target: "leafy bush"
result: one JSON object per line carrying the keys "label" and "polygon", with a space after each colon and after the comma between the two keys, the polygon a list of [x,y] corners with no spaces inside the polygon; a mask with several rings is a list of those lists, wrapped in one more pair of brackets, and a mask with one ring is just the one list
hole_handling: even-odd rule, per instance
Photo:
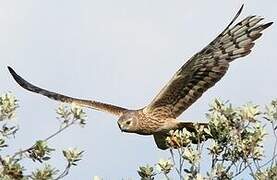
{"label": "leafy bush", "polygon": [[[63,156],[64,156],[67,163],[66,167],[62,170],[58,170],[46,162],[52,157],[51,152],[56,150],[48,146],[48,141],[56,136],[66,129],[75,124],[83,126],[85,125],[86,115],[84,111],[80,108],[75,106],[69,107],[70,106],[61,105],[56,111],[61,121],[61,125],[59,130],[53,134],[42,140],[37,140],[34,144],[29,147],[4,157],[0,155],[0,179],[9,180],[14,180],[12,179],[21,180],[29,179],[42,180],[56,180],[60,179],[64,177],[68,174],[70,169],[74,166],[76,166],[78,161],[82,159],[83,152],[75,148],[70,148],[62,151]],[[0,151],[9,146],[6,142],[8,138],[15,137],[16,132],[18,131],[18,127],[16,125],[12,125],[12,121],[15,116],[16,110],[19,107],[17,99],[12,95],[7,93],[0,97],[0,123],[2,124],[2,128],[0,130]],[[27,159],[36,162],[42,163],[45,165],[40,169],[36,169],[29,174],[25,174],[25,169],[21,162]]]}

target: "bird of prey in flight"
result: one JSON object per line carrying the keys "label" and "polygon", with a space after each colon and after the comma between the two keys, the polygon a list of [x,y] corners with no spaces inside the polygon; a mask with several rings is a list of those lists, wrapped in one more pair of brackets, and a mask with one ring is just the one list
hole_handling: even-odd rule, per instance
{"label": "bird of prey in flight", "polygon": [[8,67],[9,71],[17,83],[24,88],[28,90],[48,97],[55,100],[67,103],[73,103],[83,107],[91,108],[97,110],[107,112],[119,117],[117,122],[119,127],[123,132],[134,133],[142,135],[153,135],[158,148],[163,149],[167,149],[165,138],[169,131],[186,128],[190,131],[193,131],[193,122],[180,122],[177,118],[203,94],[208,89],[213,86],[223,77],[232,61],[238,58],[248,55],[251,51],[254,45],[254,41],[262,36],[262,31],[270,26],[274,22],[264,23],[260,23],[263,18],[256,16],[248,16],[234,26],[233,24],[240,14],[244,6],[242,6],[226,28],[209,44],[199,52],[194,55],[175,73],[171,79],[148,105],[140,109],[134,110],[91,100],[81,99],[71,97],[46,90],[31,84],[18,75],[11,67]]}

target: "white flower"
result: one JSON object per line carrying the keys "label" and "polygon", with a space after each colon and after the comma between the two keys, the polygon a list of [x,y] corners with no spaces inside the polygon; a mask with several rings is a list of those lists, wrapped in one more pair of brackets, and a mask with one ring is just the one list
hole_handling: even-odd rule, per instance
{"label": "white flower", "polygon": [[82,156],[84,151],[81,151],[76,148],[70,148],[66,150],[63,150],[63,154],[64,156],[71,165],[77,165],[76,162],[81,160]]}
{"label": "white flower", "polygon": [[171,160],[160,159],[157,164],[157,167],[158,171],[163,172],[166,174],[170,172],[173,167],[173,162],[172,164]]}
{"label": "white flower", "polygon": [[194,164],[196,164],[200,159],[200,155],[198,151],[188,147],[185,147],[183,151],[183,155],[182,153],[183,158],[189,161],[189,163]]}
{"label": "white flower", "polygon": [[249,104],[247,104],[243,106],[240,110],[240,112],[242,119],[249,120],[251,122],[256,122],[256,116],[260,114],[261,113],[257,105]]}
{"label": "white flower", "polygon": [[9,119],[10,119],[14,117],[16,108],[18,108],[18,106],[17,99],[15,97],[8,93],[4,94],[0,97],[0,120]]}

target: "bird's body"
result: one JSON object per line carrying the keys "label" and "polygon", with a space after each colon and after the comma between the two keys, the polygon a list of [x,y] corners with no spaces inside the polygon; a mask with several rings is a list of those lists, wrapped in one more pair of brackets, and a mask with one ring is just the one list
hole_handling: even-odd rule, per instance
{"label": "bird's body", "polygon": [[[139,110],[135,110],[128,112],[127,112],[120,117],[118,122],[119,126],[122,131],[132,133],[136,133],[142,135],[152,135],[156,133],[163,132],[167,132],[170,128],[170,130],[174,129],[178,129],[178,125],[179,121],[174,118],[167,118],[159,114],[154,115],[145,113],[144,114],[143,109]],[[132,123],[136,123],[135,128],[133,129],[128,128],[124,128],[124,122],[129,122],[125,120],[129,118],[132,119]]]}
{"label": "bird's body", "polygon": [[[141,109],[136,110],[132,110],[109,104],[88,100],[74,98],[46,90],[33,85],[17,75],[13,69],[9,67],[9,71],[20,86],[30,91],[41,94],[55,100],[68,103],[74,103],[78,105],[110,113],[120,118],[118,121],[119,128],[124,132],[135,133],[142,135],[153,135],[157,146],[161,149],[166,149],[165,138],[168,132],[171,130],[186,128],[190,131],[194,131],[193,122],[183,122],[176,119],[207,90],[218,82],[225,74],[229,67],[230,62],[238,58],[243,57],[249,54],[254,45],[254,41],[263,35],[261,32],[272,24],[272,22],[264,24],[258,24],[263,18],[255,16],[248,16],[236,25],[231,27],[234,22],[242,11],[243,5],[236,15],[223,32],[216,37],[210,44],[190,58],[173,76],[172,78],[157,95],[150,104]],[[205,122],[201,125],[207,125]]]}

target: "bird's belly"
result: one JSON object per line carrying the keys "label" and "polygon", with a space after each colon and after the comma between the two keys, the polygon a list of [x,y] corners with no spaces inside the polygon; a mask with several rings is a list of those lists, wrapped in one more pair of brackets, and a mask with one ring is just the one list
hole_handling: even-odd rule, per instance
{"label": "bird's belly", "polygon": [[166,120],[162,119],[155,119],[147,118],[149,119],[144,119],[144,121],[140,122],[139,125],[140,128],[139,129],[136,133],[142,135],[152,135],[162,130],[165,125]]}

